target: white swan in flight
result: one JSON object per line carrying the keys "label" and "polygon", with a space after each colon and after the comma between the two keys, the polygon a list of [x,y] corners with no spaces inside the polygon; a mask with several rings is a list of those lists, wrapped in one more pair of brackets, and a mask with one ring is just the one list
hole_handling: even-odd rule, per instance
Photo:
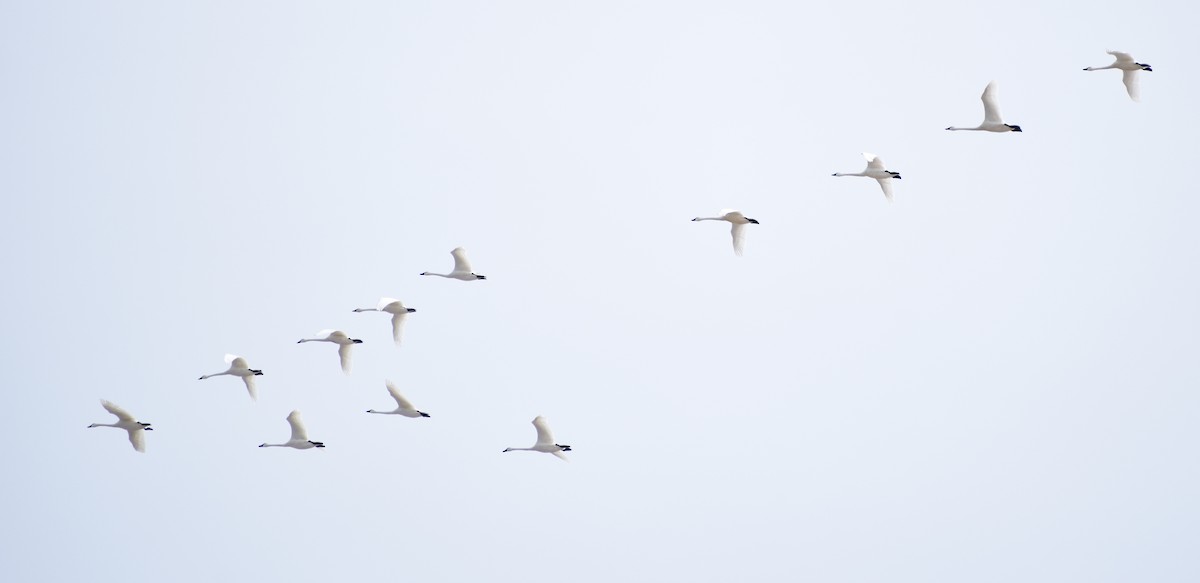
{"label": "white swan in flight", "polygon": [[465,251],[461,246],[451,251],[451,253],[454,258],[454,268],[452,272],[448,274],[442,274],[430,272],[423,272],[419,275],[426,276],[437,276],[466,281],[485,280],[486,276],[473,273],[471,266],[466,257]]}
{"label": "white swan in flight", "polygon": [[511,447],[503,450],[503,452],[516,451],[532,451],[550,453],[565,461],[570,461],[562,452],[571,451],[571,446],[567,445],[556,444],[544,417],[538,416],[532,422],[537,432],[537,440],[534,446],[526,448]]}
{"label": "white swan in flight", "polygon": [[398,347],[401,343],[401,334],[404,322],[408,314],[416,311],[415,309],[405,307],[401,301],[393,298],[384,297],[379,300],[376,308],[357,308],[352,311],[357,312],[378,311],[392,314],[391,322],[394,341]]}
{"label": "white swan in flight", "polygon": [[864,152],[863,155],[868,162],[867,168],[863,171],[859,173],[834,173],[833,176],[847,176],[868,177],[873,178],[878,181],[886,198],[891,203],[893,199],[892,186],[892,179],[902,179],[900,173],[886,170],[882,159],[870,153]]}
{"label": "white swan in flight", "polygon": [[324,448],[324,443],[309,440],[298,410],[294,410],[288,415],[287,420],[291,428],[291,437],[287,442],[279,444],[272,444],[264,443],[257,447],[289,447],[297,449]]}
{"label": "white swan in flight", "polygon": [[1113,64],[1103,67],[1086,67],[1083,71],[1093,71],[1111,69],[1120,69],[1123,73],[1122,80],[1131,99],[1136,102],[1140,100],[1140,94],[1138,85],[1139,71],[1153,72],[1151,65],[1136,62],[1130,54],[1117,51],[1105,51],[1116,58]]}
{"label": "white swan in flight", "polygon": [[1021,126],[1003,123],[997,101],[996,82],[992,81],[987,86],[981,97],[984,107],[985,118],[979,127],[963,128],[951,126],[945,129],[953,131],[979,131],[1002,132],[1022,132]]}
{"label": "white swan in flight", "polygon": [[750,224],[759,224],[759,221],[744,216],[742,212],[730,209],[722,209],[717,217],[696,217],[691,221],[726,221],[732,223],[731,232],[733,243],[733,247],[736,255],[742,255],[745,241],[745,225]]}
{"label": "white swan in flight", "polygon": [[225,354],[225,362],[230,364],[229,369],[225,371],[201,376],[198,380],[204,380],[216,376],[227,375],[241,377],[252,399],[257,401],[257,394],[254,377],[263,375],[262,370],[254,369],[250,369],[246,360],[242,357],[231,354]]}
{"label": "white swan in flight", "polygon": [[430,415],[415,409],[413,405],[402,395],[390,380],[385,380],[385,384],[389,393],[397,404],[397,409],[390,411],[384,411],[368,410],[367,413],[400,415],[412,418],[430,417]]}
{"label": "white swan in flight", "polygon": [[137,421],[135,417],[120,407],[106,400],[101,400],[102,406],[109,412],[118,418],[118,422],[113,424],[96,423],[90,424],[87,428],[102,427],[112,427],[126,430],[131,444],[136,451],[145,453],[144,431],[152,430],[151,424]]}
{"label": "white swan in flight", "polygon": [[312,342],[329,342],[340,345],[338,351],[342,369],[345,374],[350,374],[351,370],[351,355],[350,350],[353,345],[362,343],[362,340],[349,338],[345,332],[338,330],[331,330],[327,329],[317,333],[317,337],[313,338],[300,339],[297,343]]}

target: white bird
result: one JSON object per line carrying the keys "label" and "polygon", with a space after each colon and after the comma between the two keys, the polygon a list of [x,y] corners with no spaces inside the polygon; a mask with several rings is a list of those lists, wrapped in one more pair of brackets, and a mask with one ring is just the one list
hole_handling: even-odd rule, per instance
{"label": "white bird", "polygon": [[986,115],[983,122],[980,126],[972,128],[948,127],[947,130],[958,131],[1022,132],[1021,126],[1007,124],[1003,122],[997,102],[996,89],[996,84],[994,80],[987,85],[981,97]]}
{"label": "white bird", "polygon": [[357,312],[378,311],[392,314],[391,320],[394,342],[398,347],[401,343],[401,333],[403,325],[407,315],[416,311],[415,309],[405,307],[401,301],[393,298],[384,297],[379,300],[376,308],[357,308],[352,311]]}
{"label": "white bird", "polygon": [[742,255],[744,246],[745,236],[745,224],[759,224],[759,221],[744,216],[742,212],[730,209],[722,209],[718,217],[696,217],[691,221],[726,221],[732,223],[731,233],[735,254]]}
{"label": "white bird", "polygon": [[461,247],[459,247],[450,252],[454,258],[454,268],[452,272],[448,274],[443,274],[428,272],[423,272],[419,275],[426,276],[438,276],[466,281],[483,280],[487,277],[473,273],[469,262],[466,257],[465,250]]}
{"label": "white bird", "polygon": [[572,450],[570,445],[563,445],[555,443],[554,439],[544,417],[538,416],[532,422],[537,432],[537,440],[533,447],[525,448],[521,448],[513,447],[507,448],[502,452],[517,451],[532,451],[550,453],[565,461],[570,461],[562,452]]}
{"label": "white bird", "polygon": [[388,391],[397,404],[397,408],[392,411],[384,411],[368,410],[367,413],[400,415],[411,418],[430,417],[430,415],[415,409],[413,405],[402,395],[390,380],[384,380]]}
{"label": "white bird", "polygon": [[288,415],[287,420],[291,428],[291,437],[287,442],[279,444],[273,444],[263,443],[258,447],[289,447],[297,449],[324,448],[324,443],[309,440],[298,410],[294,410]]}
{"label": "white bird", "polygon": [[1150,65],[1136,62],[1130,54],[1117,51],[1105,51],[1109,54],[1112,55],[1117,59],[1111,65],[1103,67],[1086,67],[1083,71],[1093,71],[1111,69],[1118,69],[1122,70],[1123,74],[1122,80],[1127,90],[1129,97],[1136,102],[1140,100],[1140,96],[1138,84],[1139,71],[1154,71]]}
{"label": "white bird", "polygon": [[89,425],[88,428],[101,427],[111,427],[123,429],[127,431],[130,443],[137,452],[145,452],[144,431],[152,430],[151,424],[137,421],[135,417],[120,407],[106,400],[101,400],[102,406],[109,412],[118,418],[118,422],[114,424],[94,423]]}
{"label": "white bird", "polygon": [[349,338],[345,332],[338,330],[331,330],[328,329],[318,332],[316,338],[299,339],[298,343],[311,342],[331,342],[339,345],[338,351],[342,369],[345,374],[350,374],[351,368],[350,350],[353,345],[362,343],[362,340]]}
{"label": "white bird", "polygon": [[870,153],[864,152],[863,155],[868,162],[868,166],[863,172],[857,173],[834,173],[833,176],[847,176],[868,177],[876,179],[880,185],[888,201],[892,202],[893,198],[892,187],[892,178],[898,179],[902,178],[899,173],[886,170],[882,159]]}
{"label": "white bird", "polygon": [[225,362],[230,364],[230,368],[222,372],[204,375],[198,378],[201,380],[216,376],[227,375],[241,377],[243,380],[252,400],[257,400],[257,394],[254,377],[263,375],[261,370],[249,368],[246,360],[242,357],[231,354],[225,354]]}

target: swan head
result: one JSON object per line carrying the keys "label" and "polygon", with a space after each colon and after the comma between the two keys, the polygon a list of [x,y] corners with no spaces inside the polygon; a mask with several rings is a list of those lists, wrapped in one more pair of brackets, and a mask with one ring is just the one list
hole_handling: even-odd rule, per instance
{"label": "swan head", "polygon": [[511,448],[507,448],[503,450],[502,453],[511,451]]}
{"label": "swan head", "polygon": [[700,217],[697,217],[692,219],[693,222],[701,220],[700,219]]}
{"label": "swan head", "polygon": [[1147,64],[1137,63],[1135,63],[1141,67],[1141,70],[1148,71],[1152,72],[1153,70],[1151,66]]}
{"label": "swan head", "polygon": [[258,446],[258,447],[263,448],[263,447],[267,447],[267,444],[265,443],[263,443]]}
{"label": "swan head", "polygon": [[252,375],[258,376],[262,376],[263,374],[262,370],[250,369],[250,372],[254,374]]}
{"label": "swan head", "polygon": [[98,426],[98,424],[93,423],[88,426],[88,428],[94,428]]}
{"label": "swan head", "polygon": [[751,224],[761,224],[757,220],[750,218],[745,219]]}
{"label": "swan head", "polygon": [[429,274],[426,272],[422,272],[418,275],[425,276]]}
{"label": "swan head", "polygon": [[1014,125],[1006,124],[1004,125],[1009,128],[1011,132],[1022,132],[1022,128],[1018,125]]}
{"label": "swan head", "polygon": [[364,342],[360,339],[351,339],[351,342],[354,344],[360,344]]}

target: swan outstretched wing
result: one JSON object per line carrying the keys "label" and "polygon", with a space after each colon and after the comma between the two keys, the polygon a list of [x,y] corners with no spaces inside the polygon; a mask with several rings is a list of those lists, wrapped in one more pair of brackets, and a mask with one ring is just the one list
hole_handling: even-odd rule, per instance
{"label": "swan outstretched wing", "polygon": [[1129,54],[1124,52],[1116,51],[1105,51],[1109,54],[1115,57],[1117,63],[1133,63],[1134,61],[1133,57]]}
{"label": "swan outstretched wing", "polygon": [[120,421],[127,422],[135,422],[136,418],[119,406],[106,400],[101,401],[103,407],[112,414],[118,417]]}
{"label": "swan outstretched wing", "polygon": [[130,442],[136,451],[144,453],[145,451],[145,434],[144,429],[137,429],[127,430]]}
{"label": "swan outstretched wing", "polygon": [[888,178],[881,179],[877,179],[888,201],[891,202],[893,201],[892,183],[892,179]]}
{"label": "swan outstretched wing", "polygon": [[340,360],[341,368],[345,374],[351,374],[351,349],[354,344],[340,344],[338,350]]}
{"label": "swan outstretched wing", "polygon": [[555,456],[564,461],[568,462],[570,461],[565,454],[561,451],[552,451],[551,453]]}
{"label": "swan outstretched wing", "polygon": [[402,395],[391,381],[387,380],[385,383],[389,393],[401,409],[410,410],[415,410],[411,402],[410,402]]}
{"label": "swan outstretched wing", "polygon": [[323,339],[328,339],[328,337],[338,331],[331,329],[325,329],[318,332],[314,338]]}
{"label": "swan outstretched wing", "polygon": [[225,362],[230,364],[232,369],[248,369],[249,367],[247,361],[242,357],[230,354],[225,355]]}
{"label": "swan outstretched wing", "polygon": [[1127,90],[1129,97],[1134,101],[1140,101],[1140,95],[1138,82],[1139,76],[1137,70],[1122,70],[1122,80]]}
{"label": "swan outstretched wing", "polygon": [[393,315],[391,321],[394,341],[396,345],[400,345],[401,341],[401,336],[404,322],[408,312],[401,312]]}
{"label": "swan outstretched wing", "polygon": [[381,297],[377,305],[377,311],[383,311],[389,304],[401,302],[395,298]]}
{"label": "swan outstretched wing", "polygon": [[985,114],[985,122],[1003,123],[998,103],[996,82],[992,81],[987,86],[981,97],[984,106]]}
{"label": "swan outstretched wing", "polygon": [[257,392],[255,382],[255,375],[249,375],[242,377],[249,394],[253,401],[257,401]]}
{"label": "swan outstretched wing", "polygon": [[741,256],[743,252],[745,240],[745,235],[746,223],[733,223],[731,229],[732,242],[735,254]]}
{"label": "swan outstretched wing", "polygon": [[454,259],[454,272],[472,273],[472,268],[466,256],[465,249],[460,247],[454,249],[451,253]]}
{"label": "swan outstretched wing", "polygon": [[290,441],[308,441],[307,433],[298,410],[294,410],[288,415],[287,420],[291,428],[291,436]]}
{"label": "swan outstretched wing", "polygon": [[544,417],[538,415],[532,422],[537,432],[537,438],[536,445],[554,445],[554,439],[546,421]]}
{"label": "swan outstretched wing", "polygon": [[877,156],[871,153],[863,152],[863,157],[867,160],[868,164],[868,169],[874,169],[881,170],[885,169],[883,161]]}

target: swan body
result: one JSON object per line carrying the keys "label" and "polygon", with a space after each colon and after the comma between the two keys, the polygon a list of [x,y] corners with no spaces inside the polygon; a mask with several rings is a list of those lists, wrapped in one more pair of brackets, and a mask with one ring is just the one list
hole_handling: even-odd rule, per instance
{"label": "swan body", "polygon": [[429,272],[423,272],[419,275],[426,276],[435,276],[466,281],[485,280],[486,276],[480,275],[473,273],[470,264],[462,247],[458,247],[451,251],[454,261],[454,267],[452,272],[448,274],[444,274]]}
{"label": "swan body", "polygon": [[297,343],[312,342],[329,342],[339,345],[338,351],[342,370],[346,374],[350,374],[351,370],[351,347],[356,344],[361,344],[363,340],[349,338],[345,332],[338,330],[331,330],[327,329],[317,333],[317,337],[313,338],[300,339]]}
{"label": "swan body", "polygon": [[357,313],[361,312],[376,311],[392,314],[391,322],[394,342],[398,347],[401,343],[401,334],[404,322],[408,314],[416,311],[415,309],[405,307],[401,301],[393,298],[384,297],[379,300],[376,308],[357,308],[352,311]]}
{"label": "swan body", "polygon": [[118,418],[117,423],[110,424],[98,423],[89,424],[88,428],[101,427],[115,427],[127,431],[129,440],[135,451],[145,453],[144,431],[152,430],[151,424],[137,421],[135,417],[122,408],[106,400],[101,400],[102,406],[110,413]]}
{"label": "swan body", "polygon": [[998,105],[996,84],[994,80],[987,85],[981,97],[984,107],[985,118],[979,127],[963,128],[951,126],[945,129],[952,131],[978,131],[1003,132],[1023,132],[1020,126],[1003,123]]}
{"label": "swan body", "polygon": [[1093,71],[1111,69],[1118,69],[1123,72],[1122,79],[1130,98],[1135,102],[1140,101],[1140,95],[1138,81],[1140,71],[1154,71],[1150,65],[1136,62],[1130,54],[1117,51],[1105,51],[1116,58],[1115,62],[1105,67],[1088,67],[1082,70],[1087,71]]}
{"label": "swan body", "polygon": [[874,178],[880,185],[886,198],[891,203],[893,199],[892,186],[892,179],[902,179],[901,175],[897,172],[886,170],[882,159],[870,153],[864,152],[863,155],[868,162],[868,166],[865,170],[859,173],[834,173],[833,176],[853,176]]}
{"label": "swan body", "polygon": [[324,448],[326,446],[322,442],[318,442],[309,440],[298,410],[294,410],[288,415],[287,420],[291,429],[291,437],[286,443],[274,444],[263,443],[258,447],[290,447],[296,449]]}
{"label": "swan body", "polygon": [[759,221],[747,217],[740,211],[729,209],[722,209],[717,217],[696,217],[691,221],[726,221],[732,224],[731,231],[733,246],[736,255],[742,255],[745,241],[745,225],[750,224],[759,224]]}
{"label": "swan body", "polygon": [[570,461],[563,452],[572,450],[570,445],[563,445],[555,443],[554,439],[544,417],[538,416],[532,421],[537,433],[537,440],[533,447],[523,448],[513,447],[507,448],[502,452],[517,451],[531,451],[549,453],[565,461]]}
{"label": "swan body", "polygon": [[216,376],[227,375],[241,377],[247,389],[252,400],[257,400],[257,394],[254,377],[263,375],[261,370],[249,368],[246,360],[242,357],[231,354],[225,354],[225,360],[230,366],[228,370],[221,372],[204,375],[198,379],[203,380]]}
{"label": "swan body", "polygon": [[415,418],[429,417],[431,416],[416,409],[398,390],[390,380],[386,380],[385,384],[389,393],[397,404],[397,409],[390,411],[384,411],[368,410],[367,413],[401,415],[406,417]]}

